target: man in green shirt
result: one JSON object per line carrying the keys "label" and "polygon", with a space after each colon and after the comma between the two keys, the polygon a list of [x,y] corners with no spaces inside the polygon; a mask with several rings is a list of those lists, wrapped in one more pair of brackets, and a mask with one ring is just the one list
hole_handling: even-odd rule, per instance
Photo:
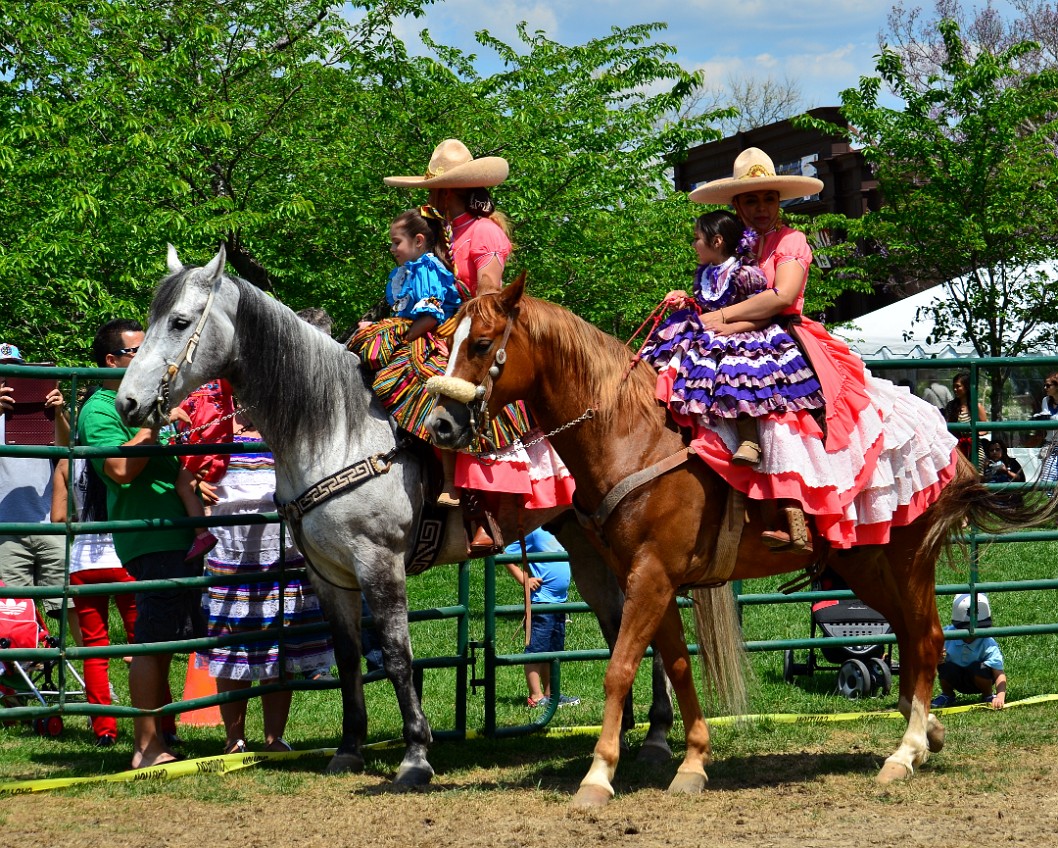
{"label": "man in green shirt", "polygon": [[[106,485],[109,517],[113,520],[180,518],[188,516],[175,488],[179,464],[176,457],[124,457],[92,458],[92,463]],[[202,574],[202,558],[185,562],[186,553],[194,538],[193,528],[113,533],[114,545],[122,564],[137,581],[196,576]],[[137,618],[134,637],[137,643],[155,643],[187,639],[205,635],[200,589],[181,590],[149,590],[136,593]],[[96,447],[127,447],[158,444],[158,431],[150,428],[131,429],[122,422],[114,404],[120,380],[109,380],[86,401],[78,417],[78,443]],[[172,653],[134,656],[128,675],[132,706],[155,710],[171,700],[168,682]],[[91,347],[94,361],[101,367],[127,367],[144,339],[144,331],[137,321],[116,318],[99,329]],[[143,716],[135,717],[133,768],[153,766],[176,760],[160,728],[161,717]]]}

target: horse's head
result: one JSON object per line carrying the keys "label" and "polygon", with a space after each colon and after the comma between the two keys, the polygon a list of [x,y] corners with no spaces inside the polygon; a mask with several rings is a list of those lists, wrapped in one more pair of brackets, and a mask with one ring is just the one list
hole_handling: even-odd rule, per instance
{"label": "horse's head", "polygon": [[192,391],[209,380],[223,375],[232,354],[233,324],[237,294],[235,284],[224,285],[225,249],[221,246],[216,256],[204,267],[185,267],[180,261],[174,248],[170,244],[167,260],[170,275],[160,284],[151,307],[149,325],[143,342],[124,375],[117,394],[116,407],[125,422],[132,426],[150,424],[158,426],[168,421],[168,410],[177,405]]}
{"label": "horse's head", "polygon": [[484,409],[494,413],[512,401],[525,398],[533,383],[533,369],[528,357],[524,356],[525,336],[516,332],[524,286],[524,273],[515,282],[498,293],[480,296],[464,304],[457,316],[457,326],[445,375],[428,380],[427,390],[438,396],[438,402],[428,417],[426,425],[434,442],[443,448],[458,449],[470,445],[484,423]]}

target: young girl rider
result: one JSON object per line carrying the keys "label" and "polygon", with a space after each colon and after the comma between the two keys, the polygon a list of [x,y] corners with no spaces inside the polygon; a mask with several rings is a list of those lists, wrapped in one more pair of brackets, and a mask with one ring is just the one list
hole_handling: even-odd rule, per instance
{"label": "young girl rider", "polygon": [[[437,371],[428,370],[437,345],[430,333],[454,315],[461,302],[450,263],[446,232],[443,222],[434,217],[425,217],[418,208],[400,214],[392,222],[389,229],[390,253],[398,264],[389,275],[385,294],[393,316],[375,324],[363,323],[348,345],[376,372],[373,387],[383,404],[401,427],[423,439],[430,438],[422,424],[437,398],[417,389]],[[441,451],[445,482],[437,503],[447,506],[459,505],[459,491],[454,484],[455,455],[448,451]]]}
{"label": "young girl rider", "polygon": [[706,422],[720,418],[735,419],[741,445],[731,458],[735,464],[756,465],[761,458],[755,419],[771,411],[820,408],[825,404],[819,384],[790,335],[770,320],[730,323],[715,331],[704,328],[699,314],[726,308],[768,288],[766,276],[754,265],[755,234],[745,230],[737,218],[727,210],[704,213],[697,219],[693,244],[701,264],[695,273],[693,298],[681,290],[670,292],[664,302],[681,308],[669,315],[641,351],[641,356],[659,371],[658,397],[681,418],[702,417]]}

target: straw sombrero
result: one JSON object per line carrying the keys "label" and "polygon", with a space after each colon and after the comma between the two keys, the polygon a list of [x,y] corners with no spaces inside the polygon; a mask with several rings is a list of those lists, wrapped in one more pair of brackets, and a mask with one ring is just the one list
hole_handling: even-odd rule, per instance
{"label": "straw sombrero", "polygon": [[770,157],[759,148],[748,148],[740,153],[734,163],[732,177],[715,180],[693,189],[689,196],[692,201],[702,203],[730,203],[737,194],[754,191],[777,191],[781,200],[811,195],[820,192],[823,187],[823,181],[813,177],[786,175],[776,175],[774,165]]}
{"label": "straw sombrero", "polygon": [[461,140],[449,139],[440,143],[434,150],[424,176],[390,176],[383,179],[385,185],[410,188],[476,188],[491,187],[501,183],[508,177],[509,167],[507,161],[500,157],[483,157],[476,160]]}

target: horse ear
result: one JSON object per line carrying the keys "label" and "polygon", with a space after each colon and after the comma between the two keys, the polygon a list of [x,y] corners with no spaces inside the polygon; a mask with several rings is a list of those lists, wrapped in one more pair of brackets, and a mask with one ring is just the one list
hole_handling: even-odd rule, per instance
{"label": "horse ear", "polygon": [[522,271],[518,276],[514,282],[502,289],[499,295],[501,305],[505,313],[510,314],[517,306],[523,296],[526,277],[526,272]]}
{"label": "horse ear", "polygon": [[223,243],[219,245],[218,254],[205,266],[203,270],[210,282],[216,281],[223,273],[226,260],[226,251]]}
{"label": "horse ear", "polygon": [[176,274],[182,271],[184,268],[183,264],[179,258],[175,247],[171,243],[167,245],[167,266],[170,274]]}

